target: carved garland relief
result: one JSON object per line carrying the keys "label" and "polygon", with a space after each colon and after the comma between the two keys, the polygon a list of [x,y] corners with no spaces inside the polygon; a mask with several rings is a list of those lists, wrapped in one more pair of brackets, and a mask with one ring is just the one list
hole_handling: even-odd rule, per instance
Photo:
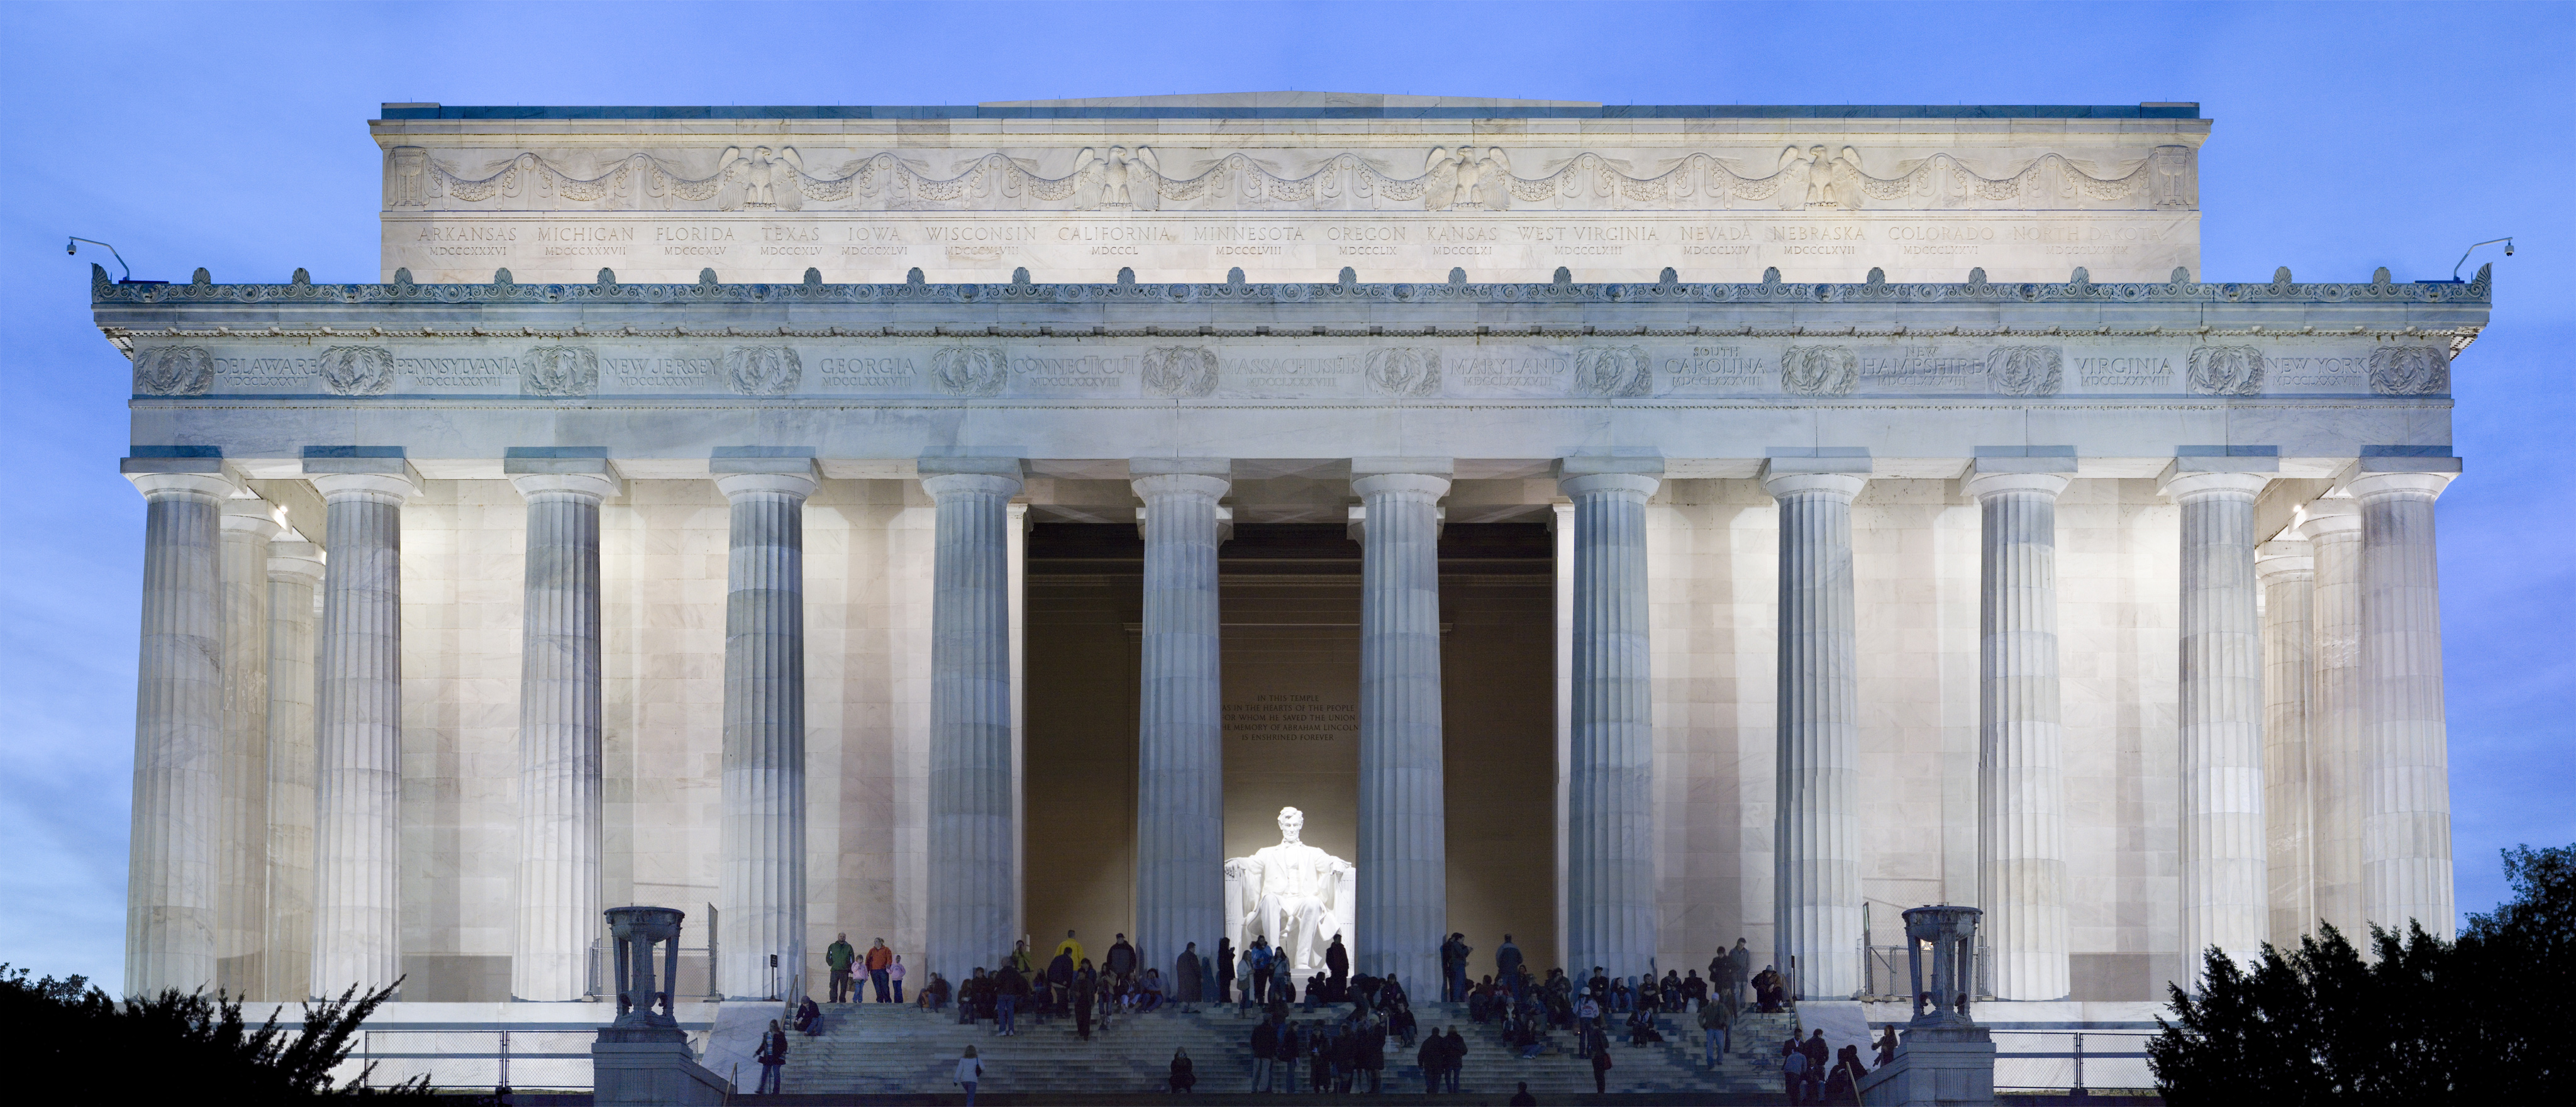
{"label": "carved garland relief", "polygon": [[2181,145],[2157,146],[2144,159],[2113,166],[2046,152],[1988,177],[1948,151],[1898,159],[1884,176],[1869,172],[1856,146],[1790,145],[1769,156],[1731,157],[1702,152],[1646,162],[1589,151],[1554,158],[1500,148],[1433,148],[1411,173],[1376,152],[1331,154],[1297,167],[1278,159],[1285,151],[1222,153],[1168,166],[1152,147],[1081,148],[1064,177],[1045,177],[1034,159],[993,152],[971,157],[945,177],[917,156],[878,151],[814,166],[795,147],[727,147],[703,173],[670,156],[638,151],[602,168],[566,163],[527,150],[473,167],[452,166],[419,147],[397,147],[386,154],[386,207],[432,209],[441,198],[471,205],[509,199],[614,205],[660,199],[673,210],[796,211],[811,203],[889,210],[1151,210],[1171,206],[1212,210],[1696,210],[1746,207],[1825,211],[1944,208],[2185,210],[2197,207],[2195,152]]}

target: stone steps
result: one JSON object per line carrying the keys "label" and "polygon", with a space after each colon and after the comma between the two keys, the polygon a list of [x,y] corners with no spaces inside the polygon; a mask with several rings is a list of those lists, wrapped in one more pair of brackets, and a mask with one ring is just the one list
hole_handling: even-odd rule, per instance
{"label": "stone steps", "polygon": [[[983,1092],[1150,1092],[1162,1088],[1175,1049],[1188,1049],[1204,1092],[1238,1092],[1248,1087],[1252,1064],[1248,1040],[1257,1019],[1232,1007],[1208,1007],[1187,1015],[1172,1010],[1115,1017],[1086,1043],[1077,1037],[1072,1019],[1020,1019],[1017,1035],[998,1038],[989,1024],[959,1025],[952,1012],[933,1015],[905,1005],[826,1005],[823,1036],[794,1036],[782,1082],[789,1093],[884,1094],[951,1092],[955,1064],[966,1045],[974,1045],[987,1069]],[[1728,1057],[1714,1072],[1700,1066],[1697,1027],[1672,1016],[1664,1020],[1667,1043],[1644,1048],[1613,1043],[1611,1087],[1628,1092],[1763,1093],[1777,1090],[1767,1052],[1795,1029],[1791,1016],[1753,1016],[1739,1029],[1738,1046],[1756,1050]],[[1418,1004],[1416,1014],[1425,1028],[1457,1026],[1470,1044],[1460,1086],[1469,1093],[1508,1093],[1522,1080],[1541,1096],[1591,1093],[1591,1063],[1563,1048],[1527,1060],[1508,1055],[1496,1026],[1468,1023],[1462,1004]],[[1419,1094],[1424,1084],[1411,1052],[1390,1042],[1382,1083],[1387,1092]],[[1304,1088],[1308,1062],[1298,1060],[1297,1087]],[[1321,1010],[1296,1019],[1305,1023],[1331,1017]]]}

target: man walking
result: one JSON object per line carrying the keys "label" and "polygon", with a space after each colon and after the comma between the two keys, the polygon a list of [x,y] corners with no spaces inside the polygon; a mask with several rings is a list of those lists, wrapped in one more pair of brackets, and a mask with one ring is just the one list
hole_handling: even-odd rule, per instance
{"label": "man walking", "polygon": [[1445,1056],[1445,1091],[1454,1094],[1461,1092],[1460,1082],[1463,1060],[1469,1048],[1454,1025],[1447,1030]]}
{"label": "man walking", "polygon": [[890,1003],[890,983],[887,971],[891,964],[893,955],[880,936],[866,955],[865,966],[874,990],[876,1003]]}
{"label": "man walking", "polygon": [[1720,1058],[1730,1050],[1732,1012],[1728,1003],[1703,1003],[1698,1014],[1698,1022],[1704,1032],[1707,1068],[1716,1068]]}
{"label": "man walking", "polygon": [[851,970],[856,958],[856,951],[847,941],[846,933],[840,933],[826,951],[826,961],[830,971],[829,984],[830,1002],[837,1004],[849,1001],[854,990]]}
{"label": "man walking", "polygon": [[754,1059],[761,1065],[762,1070],[756,1094],[780,1094],[783,1068],[788,1049],[788,1038],[779,1020],[772,1019]]}

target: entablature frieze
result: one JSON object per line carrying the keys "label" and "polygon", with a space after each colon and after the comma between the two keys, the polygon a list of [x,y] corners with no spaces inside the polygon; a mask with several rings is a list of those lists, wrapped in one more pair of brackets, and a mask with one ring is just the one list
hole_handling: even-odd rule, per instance
{"label": "entablature frieze", "polygon": [[1169,283],[948,285],[684,284],[517,285],[504,273],[491,285],[216,285],[202,272],[188,285],[93,284],[97,322],[133,359],[137,397],[494,398],[613,401],[700,396],[755,401],[1112,402],[1636,402],[1774,398],[1794,403],[1855,397],[2085,401],[2447,396],[2451,361],[2486,321],[2492,275],[2464,284],[2294,283],[2285,269],[2270,283],[2093,284],[2080,270],[2065,284],[1788,284],[1576,284]]}

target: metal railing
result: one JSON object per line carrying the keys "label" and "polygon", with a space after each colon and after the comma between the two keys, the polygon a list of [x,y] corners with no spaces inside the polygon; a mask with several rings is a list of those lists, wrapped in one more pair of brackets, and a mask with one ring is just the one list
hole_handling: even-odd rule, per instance
{"label": "metal railing", "polygon": [[2017,1059],[2072,1060],[2071,1086],[1996,1084],[1997,1090],[2040,1091],[2064,1091],[2079,1095],[2091,1090],[2116,1089],[2126,1091],[2140,1090],[2149,1085],[2087,1085],[2086,1061],[2144,1061],[2148,1056],[2144,1049],[2145,1040],[2156,1036],[2151,1031],[2051,1031],[2007,1030],[2002,1034],[2063,1036],[2069,1040],[2067,1050],[1999,1050],[1996,1055],[1999,1061]]}
{"label": "metal railing", "polygon": [[[382,1067],[368,1083],[391,1085],[408,1078],[414,1068],[428,1073],[430,1087],[491,1087],[504,1092],[512,1088],[511,1061],[522,1062],[574,1061],[574,1066],[548,1066],[559,1070],[541,1077],[537,1087],[583,1091],[594,1087],[589,1063],[592,1056],[589,1048],[568,1052],[512,1048],[512,1030],[450,1029],[412,1029],[361,1030],[359,1046],[347,1058],[363,1067],[384,1062],[429,1062],[433,1065],[398,1065],[395,1072],[385,1072]],[[424,1035],[490,1037],[492,1049],[484,1050],[404,1049],[404,1038]],[[517,1031],[523,1040],[532,1033],[591,1035],[597,1028],[573,1024],[559,1030]],[[454,1062],[467,1062],[463,1077]],[[440,1067],[445,1069],[451,1079],[440,1080]],[[488,1073],[494,1080],[479,1079]]]}

